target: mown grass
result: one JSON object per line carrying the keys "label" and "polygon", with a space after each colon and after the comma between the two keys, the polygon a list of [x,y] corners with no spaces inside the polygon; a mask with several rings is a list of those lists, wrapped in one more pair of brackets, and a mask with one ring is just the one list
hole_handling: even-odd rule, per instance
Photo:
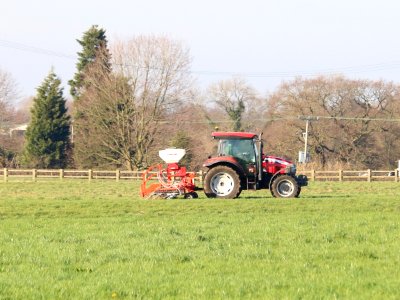
{"label": "mown grass", "polygon": [[114,182],[56,181],[31,183],[0,183],[0,299],[63,299],[67,298],[92,299],[135,298],[149,299],[202,298],[263,298],[314,299],[359,298],[398,299],[400,295],[400,183],[314,183],[304,189],[300,199],[283,200],[271,198],[269,191],[245,192],[238,200],[207,200],[201,192],[197,200],[142,200],[138,195],[138,184],[130,182]]}

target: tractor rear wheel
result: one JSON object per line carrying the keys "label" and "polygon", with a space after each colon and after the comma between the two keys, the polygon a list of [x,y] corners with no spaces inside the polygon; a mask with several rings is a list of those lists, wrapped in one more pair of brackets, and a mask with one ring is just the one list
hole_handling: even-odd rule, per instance
{"label": "tractor rear wheel", "polygon": [[218,198],[231,199],[235,198],[239,196],[241,192],[240,180],[239,176],[236,171],[229,167],[225,166],[217,166],[212,168],[206,173],[204,181],[204,191],[207,197],[212,198]]}
{"label": "tractor rear wheel", "polygon": [[271,192],[274,197],[281,198],[289,198],[298,197],[298,196],[300,192],[300,188],[295,178],[289,175],[281,175],[279,176],[273,180],[271,187]]}

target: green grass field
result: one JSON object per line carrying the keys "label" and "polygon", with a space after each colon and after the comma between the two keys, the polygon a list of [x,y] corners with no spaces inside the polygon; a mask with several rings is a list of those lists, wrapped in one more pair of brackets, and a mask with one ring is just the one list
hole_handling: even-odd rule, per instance
{"label": "green grass field", "polygon": [[378,299],[400,299],[400,183],[312,183],[302,191],[301,198],[286,200],[271,198],[269,191],[244,192],[238,200],[207,200],[201,192],[198,200],[143,200],[138,197],[138,183],[97,181],[78,181],[23,183],[0,183],[0,299],[119,299],[123,298],[162,299],[188,298],[193,299],[235,298],[292,299],[335,299],[339,298]]}

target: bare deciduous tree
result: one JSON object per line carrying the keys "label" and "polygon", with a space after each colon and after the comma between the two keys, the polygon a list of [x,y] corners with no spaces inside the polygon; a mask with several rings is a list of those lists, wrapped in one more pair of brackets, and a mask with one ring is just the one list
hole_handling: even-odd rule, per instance
{"label": "bare deciduous tree", "polygon": [[9,73],[5,72],[0,69],[0,129],[4,129],[9,126],[13,116],[14,111],[11,105],[11,101],[15,99],[17,95],[15,82]]}
{"label": "bare deciduous tree", "polygon": [[133,159],[135,152],[135,146],[133,138],[136,129],[132,117],[135,111],[134,102],[131,96],[130,88],[127,84],[125,79],[109,73],[104,73],[100,76],[103,68],[97,69],[94,65],[87,70],[86,77],[90,84],[82,95],[80,101],[76,104],[84,116],[78,118],[74,126],[75,136],[82,144],[75,148],[75,155],[78,165],[89,166],[109,166],[118,167],[122,166],[128,169],[133,169]]}
{"label": "bare deciduous tree", "polygon": [[200,170],[207,156],[214,152],[215,142],[211,137],[211,132],[215,130],[215,124],[206,119],[205,115],[211,115],[204,106],[198,103],[188,103],[181,106],[170,116],[170,121],[163,124],[161,124],[160,133],[157,137],[155,147],[157,151],[166,147],[175,146],[180,148],[179,143],[170,143],[174,141],[171,138],[175,139],[181,135],[187,136],[188,142],[185,148],[190,156],[191,154],[190,164],[186,166],[192,170]]}
{"label": "bare deciduous tree", "polygon": [[15,150],[18,148],[15,140],[11,138],[8,134],[8,130],[14,124],[15,111],[11,104],[13,100],[15,100],[17,96],[16,87],[15,81],[10,74],[0,69],[0,167],[11,167],[15,166],[15,158],[16,154]]}
{"label": "bare deciduous tree", "polygon": [[159,133],[162,122],[168,120],[179,105],[189,100],[191,83],[190,74],[190,60],[188,52],[180,43],[163,37],[147,37],[141,36],[126,42],[119,42],[112,48],[113,68],[111,73],[95,63],[86,72],[86,90],[76,105],[83,114],[75,123],[75,134],[80,136],[79,140],[85,142],[75,149],[77,156],[81,158],[78,164],[83,165],[110,165],[130,169],[146,167],[150,163],[149,156],[153,144]]}
{"label": "bare deciduous tree", "polygon": [[387,98],[385,105],[382,109],[380,116],[384,119],[393,120],[391,121],[383,121],[379,123],[379,129],[377,138],[379,147],[380,158],[382,161],[382,166],[390,169],[394,165],[396,165],[396,161],[399,159],[400,145],[400,122],[398,122],[400,114],[400,86],[392,84],[390,84],[391,88],[387,89],[388,93]]}
{"label": "bare deciduous tree", "polygon": [[238,131],[244,130],[243,129],[242,119],[248,103],[256,99],[256,91],[241,78],[233,78],[233,79],[222,81],[212,85],[209,89],[209,99],[216,104],[226,112],[229,118],[233,122],[231,130]]}
{"label": "bare deciduous tree", "polygon": [[180,104],[190,101],[191,95],[190,91],[192,83],[190,72],[190,65],[191,61],[188,50],[183,47],[179,42],[164,37],[148,36],[139,36],[125,43],[119,42],[112,49],[114,68],[115,73],[126,78],[131,90],[132,100],[134,104],[134,112],[131,119],[135,125],[134,137],[135,151],[133,163],[136,167],[141,168],[149,164],[148,153],[155,140],[155,136],[159,131],[161,122],[175,110]]}
{"label": "bare deciduous tree", "polygon": [[[399,101],[396,97],[396,88],[393,84],[380,81],[354,80],[347,79],[341,76],[333,77],[321,77],[313,79],[306,79],[298,78],[292,82],[284,83],[270,99],[270,109],[274,112],[270,114],[275,118],[282,118],[278,125],[281,129],[284,122],[286,134],[271,139],[285,142],[286,146],[292,147],[292,157],[296,155],[295,151],[302,149],[303,140],[301,134],[304,129],[304,121],[298,120],[295,116],[320,116],[325,117],[316,122],[311,122],[309,130],[309,144],[314,156],[318,158],[322,166],[330,160],[336,160],[344,163],[363,166],[378,167],[382,165],[379,143],[379,134],[382,123],[371,121],[371,119],[384,117],[384,113],[392,103]],[[269,127],[268,131],[273,133],[278,123]]]}

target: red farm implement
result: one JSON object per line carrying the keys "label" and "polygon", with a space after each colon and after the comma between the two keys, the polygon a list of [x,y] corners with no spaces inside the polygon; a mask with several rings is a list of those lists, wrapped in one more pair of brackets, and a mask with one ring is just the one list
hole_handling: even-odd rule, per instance
{"label": "red farm implement", "polygon": [[159,156],[168,164],[165,169],[161,163],[151,167],[143,173],[140,193],[142,197],[149,198],[154,197],[158,197],[166,199],[176,198],[176,197],[181,195],[185,198],[197,198],[198,196],[195,190],[196,188],[194,183],[195,173],[191,172],[187,172],[186,167],[177,165],[186,153],[184,149],[166,149],[159,151]]}

